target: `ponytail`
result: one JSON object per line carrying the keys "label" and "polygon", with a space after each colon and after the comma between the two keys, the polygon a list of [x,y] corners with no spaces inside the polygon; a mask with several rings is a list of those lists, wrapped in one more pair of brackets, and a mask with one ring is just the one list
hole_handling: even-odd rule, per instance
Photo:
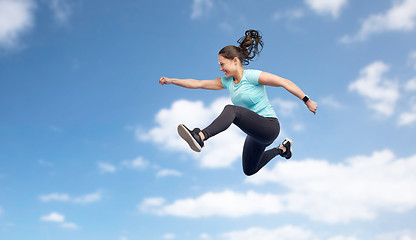
{"label": "ponytail", "polygon": [[237,42],[239,45],[238,47],[231,45],[224,47],[218,54],[228,59],[233,59],[237,57],[243,65],[248,65],[250,61],[260,54],[263,48],[263,43],[261,34],[256,30],[248,30],[245,32],[245,36],[241,37]]}

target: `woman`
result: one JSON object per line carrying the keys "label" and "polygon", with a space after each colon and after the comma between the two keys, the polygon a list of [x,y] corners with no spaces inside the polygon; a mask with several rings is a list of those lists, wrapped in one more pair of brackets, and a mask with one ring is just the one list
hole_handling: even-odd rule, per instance
{"label": "woman", "polygon": [[200,152],[205,143],[208,139],[225,130],[233,123],[247,134],[242,153],[243,168],[245,175],[252,175],[256,173],[272,159],[278,155],[290,159],[292,155],[292,141],[288,138],[283,141],[282,145],[265,151],[266,147],[273,143],[279,134],[280,130],[280,125],[275,112],[269,101],[265,90],[265,86],[282,87],[303,101],[311,112],[316,113],[317,103],[309,99],[300,88],[290,81],[273,74],[256,70],[244,69],[243,65],[248,65],[251,60],[260,53],[263,47],[262,37],[257,30],[247,30],[244,36],[237,41],[239,45],[238,47],[231,45],[225,47],[219,52],[218,61],[220,65],[220,69],[226,76],[212,80],[177,79],[164,77],[160,78],[159,82],[161,85],[170,84],[174,84],[185,88],[217,90],[228,89],[230,93],[232,101],[234,105],[227,105],[222,112],[209,126],[202,130],[198,128],[193,129],[192,131],[182,124],[178,125],[178,134],[188,143],[192,150]]}

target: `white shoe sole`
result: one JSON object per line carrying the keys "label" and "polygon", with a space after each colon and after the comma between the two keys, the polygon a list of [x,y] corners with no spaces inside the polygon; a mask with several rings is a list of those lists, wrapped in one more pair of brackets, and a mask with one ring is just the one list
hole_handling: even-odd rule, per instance
{"label": "white shoe sole", "polygon": [[198,142],[192,137],[191,133],[187,130],[183,124],[179,124],[177,128],[178,133],[182,139],[184,139],[188,144],[193,151],[197,152],[201,152],[201,148],[202,149]]}

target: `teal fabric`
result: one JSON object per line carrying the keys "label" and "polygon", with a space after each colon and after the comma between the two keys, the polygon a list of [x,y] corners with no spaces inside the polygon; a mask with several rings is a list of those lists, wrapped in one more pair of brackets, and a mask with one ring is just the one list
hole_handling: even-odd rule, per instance
{"label": "teal fabric", "polygon": [[253,111],[262,116],[267,117],[273,117],[277,118],[275,111],[271,105],[266,93],[265,86],[258,83],[258,81],[261,71],[249,69],[245,69],[241,80],[237,85],[233,81],[233,77],[229,78],[223,77],[221,79],[224,88],[229,90],[232,101],[234,105],[244,107]]}

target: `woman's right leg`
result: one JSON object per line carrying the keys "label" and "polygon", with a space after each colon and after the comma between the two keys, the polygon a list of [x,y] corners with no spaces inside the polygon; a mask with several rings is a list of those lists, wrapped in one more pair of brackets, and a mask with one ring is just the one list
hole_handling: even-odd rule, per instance
{"label": "woman's right leg", "polygon": [[222,132],[229,128],[233,123],[237,126],[244,132],[248,135],[252,137],[259,142],[263,143],[268,145],[272,143],[278,135],[280,131],[280,126],[278,120],[275,118],[267,118],[260,115],[250,110],[243,107],[232,105],[226,105],[220,115],[208,126],[204,129],[202,131],[205,140]]}
{"label": "woman's right leg", "polygon": [[224,131],[229,128],[234,121],[236,115],[235,106],[233,105],[226,105],[220,115],[208,126],[204,129],[203,128],[202,132],[204,136],[204,141],[205,141],[211,137],[216,135],[219,133]]}

